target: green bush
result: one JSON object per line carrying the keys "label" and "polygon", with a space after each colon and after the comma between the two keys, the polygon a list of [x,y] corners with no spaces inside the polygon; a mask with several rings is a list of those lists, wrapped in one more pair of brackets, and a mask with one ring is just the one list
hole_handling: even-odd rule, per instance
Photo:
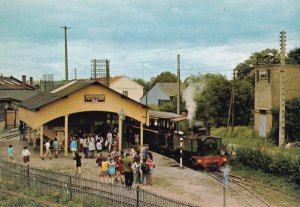
{"label": "green bush", "polygon": [[260,148],[256,148],[240,147],[237,151],[237,155],[234,163],[243,165],[249,168],[255,169],[259,169],[267,173],[275,175],[283,176],[287,176],[293,179],[296,183],[300,185],[300,162],[298,157],[293,156],[286,153],[278,152]]}

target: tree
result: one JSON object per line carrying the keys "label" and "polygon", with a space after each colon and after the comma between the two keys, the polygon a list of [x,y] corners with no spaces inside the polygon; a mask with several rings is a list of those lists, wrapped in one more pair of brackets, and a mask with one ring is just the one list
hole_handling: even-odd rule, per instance
{"label": "tree", "polygon": [[[291,99],[286,102],[286,142],[291,142],[300,141],[300,97],[296,97]],[[273,127],[271,131],[270,137],[277,143],[278,143],[279,131],[279,107],[275,107],[277,108],[272,109],[273,123]]]}
{"label": "tree", "polygon": [[287,63],[294,64],[300,64],[300,47],[299,47],[297,48],[296,48],[290,51],[289,52],[287,56]]}
{"label": "tree", "polygon": [[251,82],[250,81],[240,80],[236,80],[235,87],[235,103],[234,107],[235,113],[235,117],[234,124],[237,125],[248,125],[252,123],[253,119],[253,113],[254,93],[254,89]]}
{"label": "tree", "polygon": [[246,60],[242,63],[238,64],[235,69],[237,73],[237,78],[239,79],[243,79],[247,78],[250,73],[254,70],[254,66],[261,65],[276,64],[280,63],[280,55],[277,49],[266,49],[259,52],[255,52]]}
{"label": "tree", "polygon": [[215,126],[219,127],[220,126],[224,126],[227,124],[228,110],[229,102],[230,98],[231,86],[230,81],[227,80],[226,77],[220,74],[204,74],[206,75],[193,76],[189,77],[185,82],[187,85],[200,83],[203,84],[203,90],[196,90],[195,98],[194,99],[196,102],[196,119],[205,121],[205,122],[209,121]]}
{"label": "tree", "polygon": [[142,79],[133,79],[133,80],[143,86],[143,94],[144,94],[148,91],[150,90],[151,86],[151,82],[147,82]]}
{"label": "tree", "polygon": [[177,76],[168,71],[160,73],[158,76],[154,77],[156,78],[151,78],[151,87],[155,85],[157,83],[172,83],[177,82]]}

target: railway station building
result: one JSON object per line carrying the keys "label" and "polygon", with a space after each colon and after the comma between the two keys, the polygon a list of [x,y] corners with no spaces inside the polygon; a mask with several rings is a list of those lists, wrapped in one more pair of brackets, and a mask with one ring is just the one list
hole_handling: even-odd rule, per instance
{"label": "railway station building", "polygon": [[[257,134],[261,137],[266,137],[270,132],[272,128],[273,124],[273,119],[271,111],[274,108],[279,106],[280,100],[280,65],[263,65],[255,67],[255,99],[254,122],[254,129]],[[285,93],[286,101],[294,97],[300,97],[300,65],[285,65]]]}
{"label": "railway station building", "polygon": [[22,81],[12,76],[7,77],[0,75],[0,131],[7,128],[12,128],[19,127],[19,111],[18,104],[28,98],[35,96],[37,93],[33,85],[33,79],[31,76],[29,84],[27,83],[25,74],[22,77]]}
{"label": "railway station building", "polygon": [[[140,123],[140,145],[143,145],[143,124],[148,125],[149,119],[149,108],[146,106],[104,85],[97,81],[87,80],[76,80],[68,83],[56,86],[20,103],[20,119],[28,128],[27,132],[28,140],[32,140],[35,149],[37,139],[39,136],[40,148],[40,154],[43,155],[43,140],[45,136],[51,139],[57,137],[60,142],[68,143],[70,135],[79,134],[101,133],[105,136],[104,132],[117,128],[119,140],[118,139],[119,150],[121,150],[124,131],[127,122],[134,121]],[[68,153],[68,144],[64,144],[65,157]]]}

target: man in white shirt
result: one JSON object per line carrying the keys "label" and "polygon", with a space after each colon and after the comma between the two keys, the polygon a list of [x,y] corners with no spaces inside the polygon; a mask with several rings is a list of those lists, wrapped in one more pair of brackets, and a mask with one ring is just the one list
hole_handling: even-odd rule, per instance
{"label": "man in white shirt", "polygon": [[112,140],[113,142],[112,138],[112,134],[110,130],[109,130],[107,134],[107,140],[108,152],[111,152]]}
{"label": "man in white shirt", "polygon": [[43,160],[44,160],[44,159],[48,154],[49,159],[52,159],[51,155],[50,146],[50,139],[48,139],[48,141],[44,144],[46,151],[45,155],[40,158]]}

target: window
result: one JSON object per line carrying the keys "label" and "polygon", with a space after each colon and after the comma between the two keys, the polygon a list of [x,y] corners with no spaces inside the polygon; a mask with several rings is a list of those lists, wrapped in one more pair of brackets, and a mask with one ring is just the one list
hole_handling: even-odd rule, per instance
{"label": "window", "polygon": [[128,97],[128,91],[123,91],[123,95]]}
{"label": "window", "polygon": [[166,103],[171,102],[168,100],[163,100],[159,99],[158,102],[158,106],[161,106],[165,104]]}
{"label": "window", "polygon": [[4,120],[5,118],[5,104],[0,104],[0,120]]}

